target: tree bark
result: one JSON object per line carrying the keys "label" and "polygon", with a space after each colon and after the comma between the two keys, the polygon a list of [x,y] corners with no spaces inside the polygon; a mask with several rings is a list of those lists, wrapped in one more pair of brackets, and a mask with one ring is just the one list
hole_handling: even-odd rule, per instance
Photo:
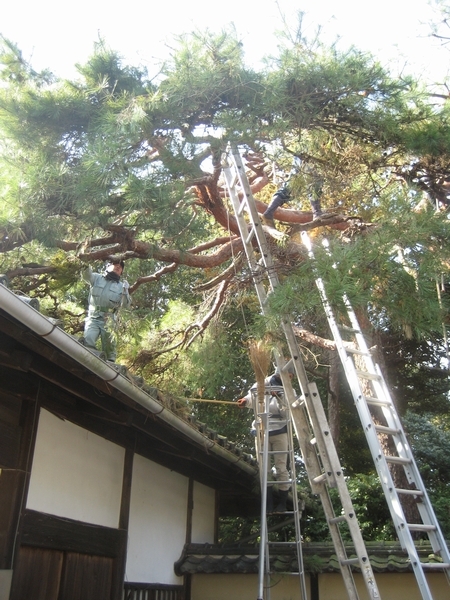
{"label": "tree bark", "polygon": [[339,356],[336,350],[331,349],[328,350],[329,370],[329,376],[328,383],[329,387],[328,394],[328,419],[330,427],[330,431],[338,453],[339,453],[340,431],[339,390],[339,384],[340,362]]}

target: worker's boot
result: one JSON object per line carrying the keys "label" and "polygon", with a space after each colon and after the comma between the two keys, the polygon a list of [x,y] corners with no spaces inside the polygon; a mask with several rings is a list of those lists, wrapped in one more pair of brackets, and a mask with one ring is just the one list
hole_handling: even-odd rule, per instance
{"label": "worker's boot", "polygon": [[266,513],[268,514],[273,513],[273,490],[272,486],[268,486],[267,488],[266,505]]}
{"label": "worker's boot", "polygon": [[274,213],[285,201],[276,193],[273,197],[271,202],[266,210],[262,216],[262,223],[273,228],[275,227],[274,222]]}
{"label": "worker's boot", "polygon": [[262,216],[262,220],[264,224],[274,227],[274,214],[277,208],[281,206],[290,198],[290,194],[289,190],[285,187],[283,187],[274,194],[268,207]]}
{"label": "worker's boot", "polygon": [[281,513],[286,512],[287,508],[286,509],[286,505],[288,494],[288,490],[279,490],[278,495],[279,493],[279,500],[274,512],[277,513]]}
{"label": "worker's boot", "polygon": [[261,218],[263,225],[265,225],[274,229],[275,229],[275,224],[273,218],[269,218],[265,216],[265,214],[264,213],[261,217]]}

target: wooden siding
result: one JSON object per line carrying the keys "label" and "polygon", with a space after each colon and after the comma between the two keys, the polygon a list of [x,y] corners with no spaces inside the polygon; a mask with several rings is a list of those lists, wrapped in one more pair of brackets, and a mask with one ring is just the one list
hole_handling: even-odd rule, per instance
{"label": "wooden siding", "polygon": [[78,553],[66,553],[63,568],[63,574],[61,583],[60,594],[58,600],[110,600],[112,588],[112,577],[114,566],[114,562],[111,558],[105,557],[86,555]]}
{"label": "wooden siding", "polygon": [[39,549],[27,547],[22,547],[19,552],[15,567],[13,574],[12,587],[10,596],[10,600],[24,600],[28,599],[39,600],[58,600],[58,596],[60,587],[63,561],[63,552],[51,550]]}
{"label": "wooden siding", "polygon": [[26,498],[37,424],[37,399],[39,387],[37,383],[24,386],[22,396],[11,394],[9,389],[15,389],[16,383],[20,382],[22,373],[5,371],[0,365],[0,379],[2,386],[0,393],[0,468],[1,472],[0,483],[0,569],[11,569],[13,564],[13,555],[20,532],[20,516],[24,499]]}
{"label": "wooden siding", "polygon": [[18,554],[18,558],[13,577],[10,600],[111,600],[112,582],[112,576],[114,565],[114,560],[107,557],[92,556],[79,553],[67,552],[22,546]]}

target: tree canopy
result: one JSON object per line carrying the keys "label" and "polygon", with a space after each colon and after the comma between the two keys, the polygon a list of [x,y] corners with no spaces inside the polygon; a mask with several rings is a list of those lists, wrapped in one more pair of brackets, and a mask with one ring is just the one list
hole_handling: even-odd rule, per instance
{"label": "tree canopy", "polygon": [[[280,40],[279,53],[258,70],[246,66],[244,48],[234,32],[183,35],[157,77],[150,80],[144,68],[126,65],[118,54],[101,41],[86,64],[78,66],[79,77],[72,81],[57,79],[49,72],[36,72],[14,44],[3,38],[0,55],[0,270],[7,275],[12,289],[40,298],[44,313],[60,320],[69,333],[81,333],[87,292],[78,275],[87,263],[98,269],[112,257],[125,260],[134,309],[122,317],[120,340],[121,360],[179,396],[230,399],[244,392],[253,379],[245,345],[249,339],[277,331],[277,315],[292,313],[307,365],[329,395],[346,393],[330,386],[330,341],[312,270],[298,235],[306,229],[316,241],[328,238],[333,259],[317,247],[318,266],[327,282],[329,296],[339,311],[339,299],[345,290],[377,337],[400,410],[444,412],[448,403],[447,338],[450,251],[448,209],[450,198],[450,115],[448,103],[434,96],[411,77],[394,77],[371,56],[352,48],[345,52],[308,43],[301,37]],[[276,189],[289,178],[291,200],[274,214],[283,239],[271,240],[282,283],[270,300],[273,317],[262,322],[222,174],[222,157],[230,141],[240,147],[259,212],[263,213]],[[228,408],[212,414],[209,407],[198,406],[198,415],[216,419],[219,428],[230,422]],[[324,218],[313,219],[310,201],[319,180]],[[348,456],[348,469],[358,471],[360,457]],[[350,427],[344,425],[341,437],[345,440]]]}

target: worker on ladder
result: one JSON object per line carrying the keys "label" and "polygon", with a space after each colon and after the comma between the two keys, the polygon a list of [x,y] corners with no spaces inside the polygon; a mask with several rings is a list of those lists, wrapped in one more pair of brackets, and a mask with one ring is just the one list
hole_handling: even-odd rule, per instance
{"label": "worker on ladder", "polygon": [[[287,467],[288,447],[288,439],[286,415],[286,406],[280,373],[277,369],[273,374],[265,379],[265,405],[268,412],[269,446],[268,450],[274,452],[273,456],[276,475],[276,480],[283,482],[279,484],[277,505],[274,510],[273,485],[267,485],[267,513],[284,513],[287,509],[286,505],[290,484],[285,482],[290,481]],[[257,384],[255,383],[245,396],[237,401],[238,406],[242,408],[246,407],[254,408],[254,398],[257,392]],[[272,479],[272,465],[268,460],[268,481]],[[291,380],[294,375],[294,370],[292,366],[287,371]],[[257,436],[256,425],[254,421],[254,426]]]}
{"label": "worker on ladder", "polygon": [[[305,165],[303,168],[307,182],[307,196],[312,208],[313,219],[319,219],[323,214],[321,207],[321,200],[323,185],[323,177],[311,166]],[[295,169],[293,168],[286,181],[273,195],[270,203],[267,209],[262,215],[262,222],[269,227],[275,228],[274,221],[274,215],[275,211],[289,200],[291,196],[291,192],[289,186],[289,181],[293,174],[295,174]]]}

